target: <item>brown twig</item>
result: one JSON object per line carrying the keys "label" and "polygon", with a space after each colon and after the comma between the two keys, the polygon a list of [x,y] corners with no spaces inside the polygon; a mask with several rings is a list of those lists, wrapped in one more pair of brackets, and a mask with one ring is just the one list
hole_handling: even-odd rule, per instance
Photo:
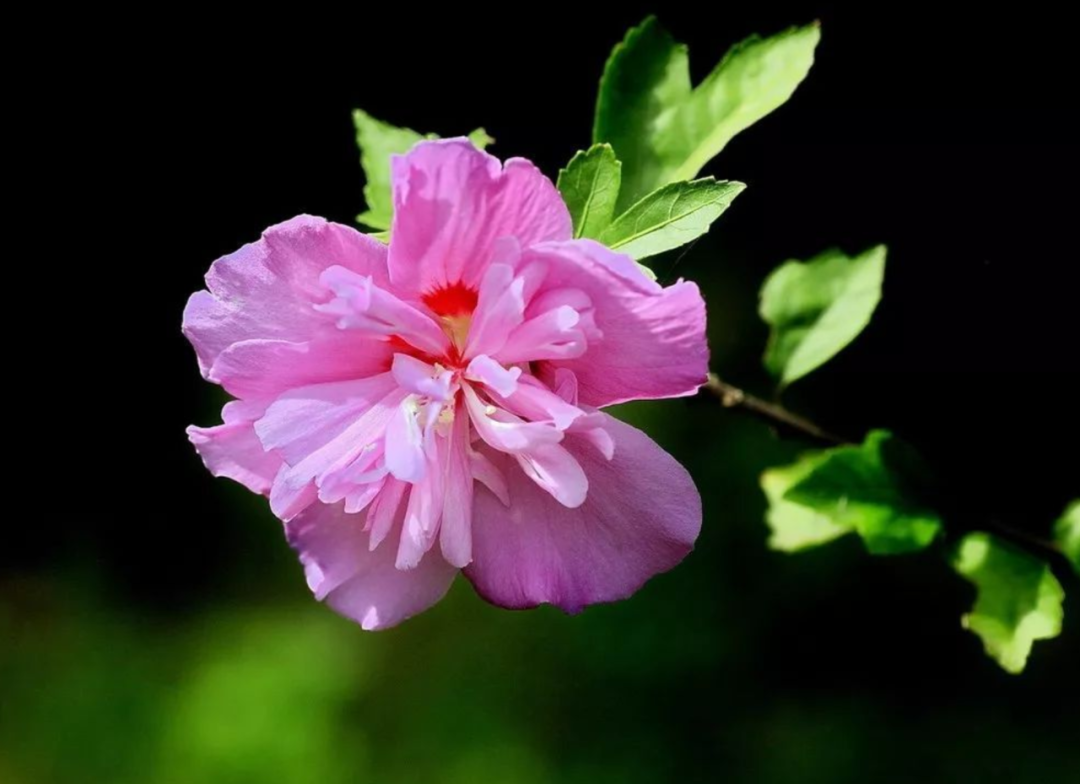
{"label": "brown twig", "polygon": [[[704,389],[718,399],[724,407],[747,413],[779,429],[799,436],[817,444],[828,447],[853,445],[857,442],[840,437],[806,418],[792,412],[780,405],[768,402],[752,395],[710,373]],[[1006,525],[991,521],[972,526],[970,530],[982,530],[993,534],[1049,562],[1058,573],[1072,571],[1063,552],[1054,542],[1042,539]]]}
{"label": "brown twig", "polygon": [[743,390],[720,379],[716,374],[710,373],[705,389],[717,397],[725,407],[742,410],[776,427],[796,433],[813,441],[832,446],[839,446],[853,443],[824,429],[813,422],[789,411],[781,406],[770,403],[747,393]]}

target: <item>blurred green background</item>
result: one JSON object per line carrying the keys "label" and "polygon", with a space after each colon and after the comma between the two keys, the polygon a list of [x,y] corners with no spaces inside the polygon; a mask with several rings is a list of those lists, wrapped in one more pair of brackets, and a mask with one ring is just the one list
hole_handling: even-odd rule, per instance
{"label": "blurred green background", "polygon": [[[461,579],[444,602],[393,631],[367,634],[314,601],[265,501],[205,472],[182,434],[185,424],[215,422],[223,398],[198,378],[194,357],[178,332],[183,303],[213,258],[254,238],[264,226],[305,210],[348,223],[361,205],[361,181],[348,113],[355,105],[398,124],[450,134],[483,124],[498,140],[494,153],[533,157],[550,175],[587,141],[595,81],[611,45],[650,8],[630,5],[595,17],[542,14],[507,33],[506,21],[432,10],[405,35],[363,36],[365,30],[401,31],[402,12],[331,25],[312,38],[284,23],[256,33],[178,19],[174,44],[155,39],[102,48],[76,80],[75,101],[106,83],[119,92],[92,98],[108,112],[92,167],[130,166],[152,220],[134,221],[109,260],[111,273],[74,258],[68,289],[105,298],[81,324],[124,348],[124,361],[106,378],[97,342],[65,356],[57,383],[40,385],[66,416],[30,448],[43,460],[73,453],[63,480],[32,491],[31,517],[11,522],[0,555],[0,784],[535,783],[729,782],[733,784],[949,782],[1068,784],[1080,780],[1080,616],[1071,582],[1063,637],[1037,646],[1023,677],[1002,673],[958,622],[974,595],[934,554],[873,560],[850,538],[798,556],[768,552],[758,475],[800,449],[706,399],[635,404],[619,410],[686,464],[703,492],[705,523],[696,552],[627,601],[569,617],[551,608],[511,613],[484,604]],[[1076,181],[1076,156],[1046,94],[1064,95],[1063,48],[1033,43],[1030,59],[1014,52],[1019,32],[1055,26],[1036,14],[996,22],[880,10],[880,16],[809,3],[797,9],[719,10],[670,3],[661,18],[690,47],[699,76],[739,37],[820,17],[825,36],[816,71],[790,104],[735,141],[707,173],[744,180],[751,186],[705,241],[658,264],[662,282],[684,276],[700,282],[709,306],[713,366],[736,383],[771,394],[759,361],[767,333],[755,313],[757,288],[773,265],[838,244],[852,252],[882,241],[891,246],[884,303],[869,330],[836,360],[791,390],[787,404],[846,434],[888,426],[917,445],[980,516],[1042,534],[1080,488],[1076,459],[1075,286],[1066,279],[1075,209],[1056,195],[1058,183]],[[1000,95],[1027,95],[1023,116],[1000,112]],[[993,65],[1008,47],[1010,70]]]}

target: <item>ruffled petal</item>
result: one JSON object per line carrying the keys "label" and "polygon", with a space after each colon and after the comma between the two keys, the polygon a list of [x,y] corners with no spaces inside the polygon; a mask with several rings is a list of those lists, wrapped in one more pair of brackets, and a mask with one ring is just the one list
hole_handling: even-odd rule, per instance
{"label": "ruffled petal", "polygon": [[[337,612],[358,622],[366,631],[388,628],[432,606],[446,594],[457,570],[445,561],[438,552],[430,552],[416,568],[405,571],[394,568],[395,550],[388,542],[372,551],[369,547],[369,534],[365,530],[365,514],[346,514],[341,507],[316,504],[287,524],[286,532],[289,543],[299,554],[311,590]],[[395,527],[400,530],[400,515]]]}
{"label": "ruffled petal", "polygon": [[334,330],[333,320],[315,310],[314,305],[325,300],[325,289],[319,282],[320,275],[328,266],[337,265],[386,284],[387,249],[383,244],[351,228],[309,216],[300,216],[266,230],[260,240],[214,262],[206,276],[207,290],[196,292],[189,300],[183,316],[183,331],[195,348],[203,374],[208,375],[216,359],[229,346],[247,340],[280,340],[302,344]]}
{"label": "ruffled petal", "polygon": [[674,567],[691,550],[701,524],[701,499],[687,471],[642,432],[606,415],[599,415],[616,448],[610,462],[584,441],[571,435],[561,445],[583,466],[590,487],[583,505],[571,510],[543,490],[512,463],[513,458],[484,447],[485,454],[503,471],[509,486],[510,503],[508,507],[484,489],[476,493],[473,528],[473,563],[464,571],[482,597],[498,605],[518,609],[549,603],[573,613],[592,603],[614,601],[631,595],[652,576]]}
{"label": "ruffled petal", "polygon": [[543,287],[582,291],[592,304],[592,318],[601,336],[587,336],[588,348],[584,355],[540,362],[540,377],[554,388],[558,369],[571,370],[576,377],[578,398],[583,405],[602,407],[631,400],[692,395],[707,380],[708,352],[705,333],[705,304],[695,283],[681,282],[665,288],[646,278],[628,256],[618,254],[591,240],[577,240],[560,243],[548,243],[526,250],[522,263],[539,261],[548,267]]}
{"label": "ruffled petal", "polygon": [[527,160],[511,159],[502,167],[497,159],[478,150],[464,138],[419,143],[407,155],[392,158],[391,168],[395,209],[389,263],[393,283],[416,298],[438,287],[459,283],[476,289],[501,237],[514,237],[524,246],[547,240],[569,239],[572,235],[572,220],[554,184]]}
{"label": "ruffled petal", "polygon": [[274,478],[283,463],[278,455],[266,452],[255,433],[253,424],[264,412],[265,404],[233,401],[225,405],[222,412],[224,424],[208,428],[192,426],[187,429],[187,433],[207,468],[215,476],[233,479],[254,492],[265,495],[269,493]]}

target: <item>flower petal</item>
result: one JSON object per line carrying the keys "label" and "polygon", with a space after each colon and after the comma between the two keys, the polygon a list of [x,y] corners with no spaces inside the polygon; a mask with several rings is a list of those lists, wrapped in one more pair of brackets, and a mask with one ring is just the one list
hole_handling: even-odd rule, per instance
{"label": "flower petal", "polygon": [[521,375],[521,369],[516,367],[508,370],[499,363],[488,356],[482,354],[473,358],[466,369],[465,375],[467,379],[481,383],[493,390],[503,398],[513,395],[518,387],[518,380]]}
{"label": "flower petal", "polygon": [[482,440],[499,451],[508,452],[526,452],[544,445],[558,443],[562,438],[562,432],[549,423],[535,422],[526,422],[502,409],[491,406],[485,406],[471,387],[465,383],[462,387],[469,416]]}
{"label": "flower petal", "polygon": [[570,508],[578,507],[586,500],[589,483],[580,464],[568,450],[559,444],[548,444],[515,456],[520,467],[527,476],[564,506]]}
{"label": "flower petal", "polygon": [[499,606],[517,609],[550,602],[568,612],[576,612],[589,604],[619,600],[632,594],[654,575],[672,568],[690,551],[699,532],[701,520],[700,497],[689,475],[675,460],[641,432],[604,414],[604,428],[617,445],[610,463],[589,444],[571,435],[562,444],[583,467],[590,483],[586,501],[576,509],[567,509],[522,473],[506,455],[481,447],[507,478],[511,502],[508,508],[486,490],[476,492],[473,528],[473,563],[464,571],[480,595]]}
{"label": "flower petal", "polygon": [[492,355],[500,350],[513,330],[521,324],[524,318],[525,304],[524,292],[526,283],[524,277],[515,277],[512,267],[501,264],[492,264],[485,273],[479,290],[477,306],[473,314],[464,355],[469,358],[485,354]]}
{"label": "flower petal", "polygon": [[449,398],[453,372],[439,368],[415,357],[400,353],[393,356],[392,371],[395,379],[402,388],[412,393],[428,397],[441,402],[446,402]]}
{"label": "flower petal", "polygon": [[231,478],[254,492],[265,495],[269,493],[274,478],[283,463],[278,455],[266,452],[255,433],[253,424],[255,420],[262,416],[265,406],[239,401],[233,401],[226,404],[222,412],[224,424],[208,428],[192,426],[187,429],[187,434],[206,466],[214,476]]}
{"label": "flower petal", "polygon": [[404,156],[393,156],[391,163],[395,210],[389,261],[391,279],[395,285],[417,297],[439,286],[461,282],[476,289],[500,237],[514,237],[524,246],[547,240],[563,240],[572,237],[572,223],[567,209],[552,182],[532,164],[522,159],[510,159],[503,168],[497,159],[477,149],[466,139],[421,142]]}
{"label": "flower petal", "polygon": [[391,417],[386,429],[385,448],[386,464],[392,475],[399,480],[412,483],[421,481],[426,474],[427,460],[424,449],[424,435],[419,421],[420,413],[415,395],[411,395],[401,403]]}
{"label": "flower petal", "polygon": [[232,344],[248,340],[282,340],[290,342],[305,342],[334,330],[333,320],[315,311],[313,306],[325,299],[325,289],[319,284],[319,275],[329,266],[338,265],[386,284],[387,247],[351,228],[309,216],[300,216],[265,230],[260,240],[216,261],[206,275],[207,290],[196,292],[189,300],[183,316],[183,331],[195,348],[203,374],[208,375],[217,357]]}
{"label": "flower petal", "polygon": [[601,407],[631,400],[686,396],[694,393],[707,379],[708,350],[705,335],[705,305],[694,283],[680,282],[665,288],[646,278],[628,256],[618,254],[589,239],[558,243],[548,243],[526,250],[522,263],[539,260],[548,267],[543,289],[575,289],[584,292],[592,303],[594,322],[603,337],[588,339],[588,350],[581,357],[542,361],[540,377],[554,388],[557,369],[571,369],[577,378],[579,401],[584,405]]}
{"label": "flower petal", "polygon": [[[429,553],[416,568],[406,571],[395,569],[395,548],[385,546],[369,550],[369,534],[364,531],[365,514],[345,514],[341,507],[316,504],[286,525],[288,542],[299,553],[311,590],[337,612],[358,622],[367,630],[388,628],[432,606],[445,595],[457,570],[445,562],[437,551]],[[400,515],[395,527],[400,530]]]}
{"label": "flower petal", "polygon": [[277,340],[248,340],[233,344],[218,355],[208,375],[209,380],[220,384],[232,395],[243,398],[258,397],[273,397],[294,388],[322,383],[365,378],[385,372],[390,366],[393,350],[389,343],[353,333],[335,333],[300,343]]}
{"label": "flower petal", "polygon": [[443,462],[446,477],[443,486],[443,504],[440,534],[440,547],[444,558],[455,567],[464,568],[471,560],[471,535],[474,481],[469,451],[470,427],[468,415],[463,406],[459,406],[454,415],[453,424],[447,437],[440,440],[440,458]]}
{"label": "flower petal", "polygon": [[343,433],[369,410],[395,392],[403,399],[407,393],[400,391],[390,372],[364,379],[313,385],[292,390],[280,396],[266,411],[256,424],[256,431],[265,449],[278,451],[290,465],[296,465]]}

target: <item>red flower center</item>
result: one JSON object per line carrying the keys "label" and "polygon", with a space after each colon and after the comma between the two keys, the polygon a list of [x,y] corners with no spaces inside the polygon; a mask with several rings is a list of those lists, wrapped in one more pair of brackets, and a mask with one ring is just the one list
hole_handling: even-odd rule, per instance
{"label": "red flower center", "polygon": [[476,307],[478,300],[478,292],[468,287],[462,282],[457,282],[452,284],[442,285],[423,295],[422,302],[441,318],[471,316]]}
{"label": "red flower center", "polygon": [[452,284],[441,285],[423,295],[422,300],[439,318],[443,328],[453,343],[450,353],[446,359],[452,367],[462,363],[461,354],[464,350],[471,322],[471,318],[478,301],[478,292],[459,281]]}

